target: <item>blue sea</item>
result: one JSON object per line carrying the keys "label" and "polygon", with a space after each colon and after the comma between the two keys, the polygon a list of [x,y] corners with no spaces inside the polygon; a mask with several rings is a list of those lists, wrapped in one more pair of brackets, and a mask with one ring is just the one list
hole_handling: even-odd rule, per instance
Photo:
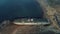
{"label": "blue sea", "polygon": [[12,19],[20,17],[31,18],[43,18],[43,10],[39,3],[35,0],[0,0],[0,21]]}

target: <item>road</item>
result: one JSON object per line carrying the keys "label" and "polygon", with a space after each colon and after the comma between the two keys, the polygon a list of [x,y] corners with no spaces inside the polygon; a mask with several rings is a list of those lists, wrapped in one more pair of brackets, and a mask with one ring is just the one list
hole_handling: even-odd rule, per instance
{"label": "road", "polygon": [[23,25],[18,26],[20,25],[16,25],[12,24],[14,25],[9,25],[2,30],[1,33],[4,34],[33,34],[31,33],[36,34],[37,32],[37,26],[29,25],[31,26],[25,25],[27,26]]}
{"label": "road", "polygon": [[[2,34],[54,34],[57,33],[52,31],[55,31],[53,27],[47,26],[42,26],[30,25],[18,25],[12,24],[10,25],[9,25],[2,30],[1,33]],[[49,30],[50,30],[50,31],[49,32]]]}

